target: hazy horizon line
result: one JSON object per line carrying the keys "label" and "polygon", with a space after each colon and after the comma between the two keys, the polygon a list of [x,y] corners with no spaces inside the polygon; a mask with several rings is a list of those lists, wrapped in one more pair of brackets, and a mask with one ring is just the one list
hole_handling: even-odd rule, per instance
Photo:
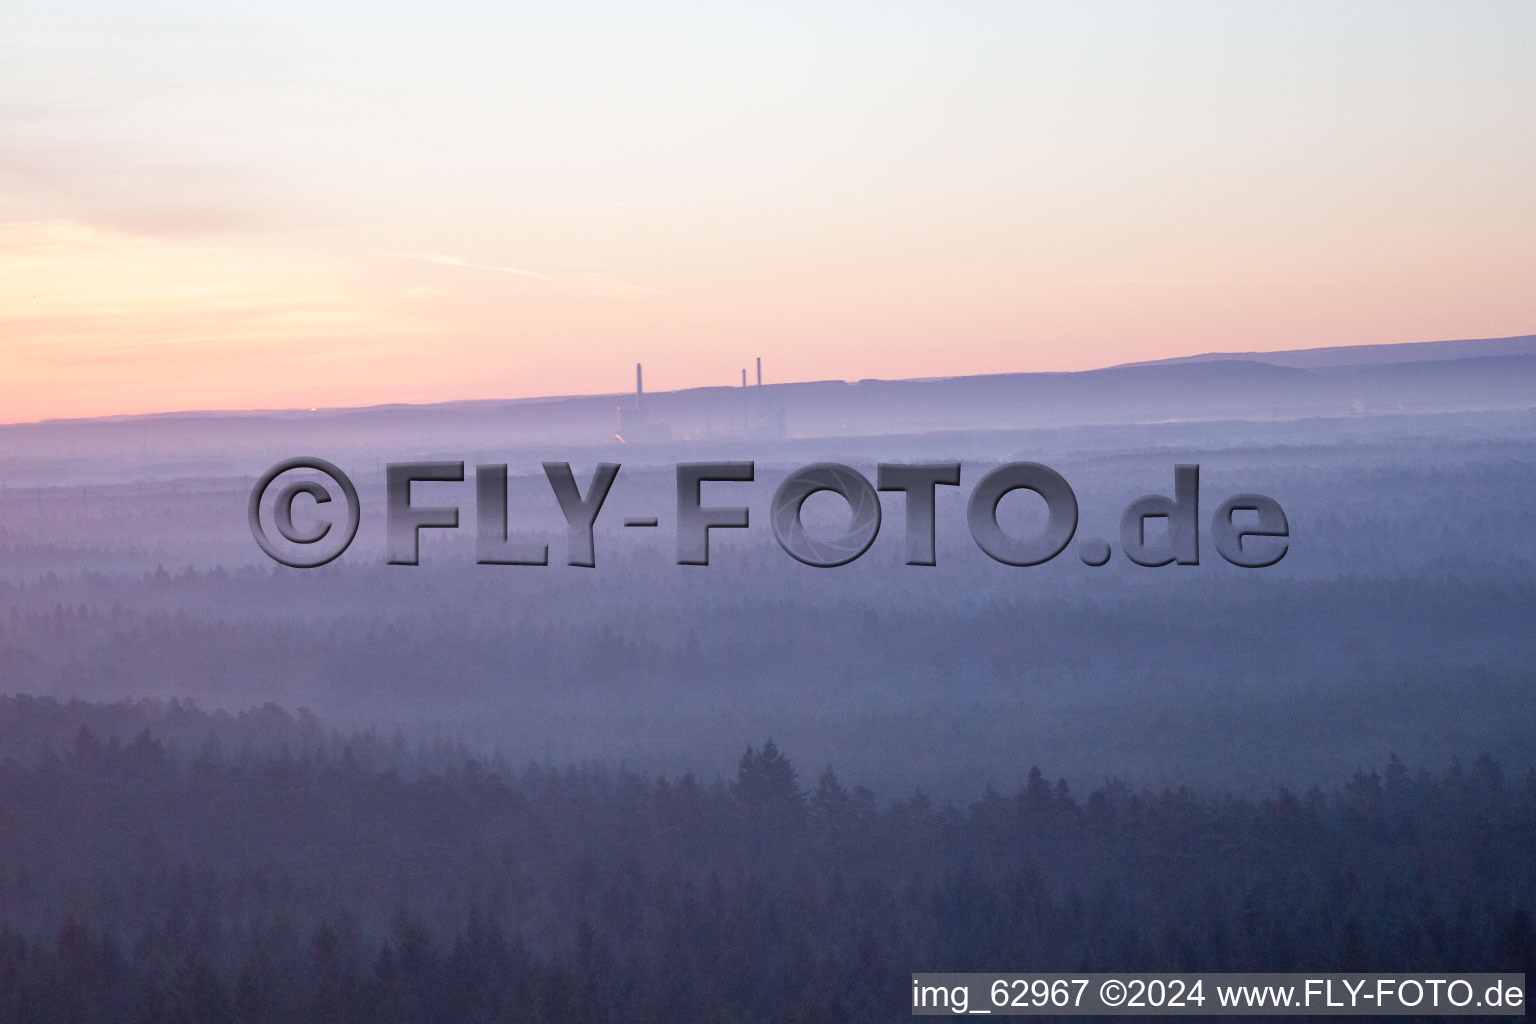
{"label": "hazy horizon line", "polygon": [[[1018,370],[981,373],[903,377],[827,378],[778,381],[760,386],[775,387],[823,383],[901,382],[931,382],[1007,376],[1068,376],[1116,369],[1149,367],[1205,360],[1242,360],[1269,355],[1294,355],[1335,351],[1405,349],[1454,344],[1516,342],[1536,339],[1536,333],[1487,337],[1430,339],[1421,341],[1312,346],[1255,350],[1205,351],[1152,359],[1116,363],[1074,370]],[[161,418],[349,412],[393,408],[425,408],[496,403],[539,403],[610,397],[621,398],[632,393],[627,391],[446,399],[422,402],[384,402],[354,405],[227,408],[188,408],[79,417],[48,417],[32,420],[0,421],[0,427],[33,426],[107,422]],[[706,385],[649,391],[648,395],[667,395],[714,389],[737,389],[743,385]]]}

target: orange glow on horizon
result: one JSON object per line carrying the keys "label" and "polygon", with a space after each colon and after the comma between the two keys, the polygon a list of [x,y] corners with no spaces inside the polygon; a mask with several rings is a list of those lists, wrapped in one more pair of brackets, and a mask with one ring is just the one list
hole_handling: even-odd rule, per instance
{"label": "orange glow on horizon", "polygon": [[153,21],[64,0],[0,13],[0,422],[200,409],[295,408],[625,392],[632,363],[643,360],[660,390],[728,384],[759,354],[772,381],[1078,370],[1188,354],[1517,335],[1536,331],[1535,6],[1289,4],[998,5],[951,16],[894,4],[835,19],[820,8],[640,10],[599,0],[517,11],[457,0],[407,23],[341,0],[242,7],[169,0]]}

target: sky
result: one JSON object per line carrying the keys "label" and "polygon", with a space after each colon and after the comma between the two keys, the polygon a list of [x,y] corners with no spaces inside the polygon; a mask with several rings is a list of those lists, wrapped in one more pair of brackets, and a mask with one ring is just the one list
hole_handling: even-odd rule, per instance
{"label": "sky", "polygon": [[1077,369],[1194,353],[1536,333],[1536,5],[1526,0],[1431,2],[1009,2],[667,3],[288,0],[113,4],[9,0],[0,9],[0,422],[190,409],[283,408],[627,391],[639,360],[652,390],[731,383],[761,355],[767,382]]}

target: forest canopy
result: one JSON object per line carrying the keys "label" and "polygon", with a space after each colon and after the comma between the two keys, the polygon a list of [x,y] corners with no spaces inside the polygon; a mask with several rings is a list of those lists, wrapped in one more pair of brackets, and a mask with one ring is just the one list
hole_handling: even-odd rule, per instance
{"label": "forest canopy", "polygon": [[885,800],[827,767],[804,775],[772,741],[746,747],[734,778],[651,777],[608,764],[514,766],[453,741],[419,744],[366,732],[343,733],[269,705],[238,715],[156,700],[103,704],[8,696],[0,704],[0,1016],[10,1021],[494,1021],[885,1020],[905,1010],[905,979],[913,970],[1511,970],[1535,974],[1536,773],[1511,779],[1486,755],[1433,772],[1392,760],[1324,789],[1251,798],[1111,781],[1083,794],[1034,768],[1018,792],[984,791],[964,805],[915,793]]}

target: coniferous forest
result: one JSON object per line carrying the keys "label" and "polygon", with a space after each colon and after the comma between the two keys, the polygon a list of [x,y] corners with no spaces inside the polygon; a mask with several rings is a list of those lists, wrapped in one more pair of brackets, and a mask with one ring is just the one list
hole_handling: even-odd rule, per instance
{"label": "coniferous forest", "polygon": [[798,766],[770,740],[746,748],[734,778],[650,777],[612,765],[511,765],[449,741],[415,744],[366,732],[344,734],[270,706],[235,716],[176,702],[85,703],[13,696],[0,703],[0,1020],[8,1022],[325,1022],[889,1020],[907,1014],[907,978],[913,970],[1536,971],[1536,774],[1508,779],[1491,757],[1430,768],[1389,760],[1326,788],[1242,798],[1114,781],[1083,791],[1034,769],[1019,792],[983,791],[967,803],[871,792],[827,766]]}
{"label": "coniferous forest", "polygon": [[[910,1015],[910,976],[919,971],[1520,971],[1536,976],[1536,777],[1529,734],[1535,716],[1536,466],[1528,412],[783,441],[751,484],[722,485],[708,502],[751,507],[752,529],[716,531],[711,566],[679,566],[667,538],[625,531],[620,515],[669,509],[686,448],[627,451],[594,569],[567,566],[562,516],[532,455],[509,483],[509,523],[552,544],[547,567],[477,564],[469,489],[435,491],[465,509],[465,529],[424,531],[419,567],[384,563],[381,481],[365,469],[399,457],[393,440],[349,457],[368,512],[353,550],[305,572],[269,563],[244,520],[252,477],[275,456],[265,450],[228,469],[192,464],[162,480],[142,452],[121,471],[97,453],[50,481],[30,448],[0,460],[0,851],[0,1024],[643,1022],[889,1021]],[[1079,493],[1082,536],[1107,536],[1136,495],[1168,492],[1174,463],[1201,462],[1202,509],[1240,490],[1272,495],[1290,516],[1293,547],[1277,566],[1243,571],[1210,553],[1197,565],[1086,564],[1070,551],[1045,566],[1009,567],[986,556],[966,532],[964,487],[936,497],[936,566],[905,565],[899,495],[873,548],[849,566],[818,570],[788,557],[768,530],[768,498],[790,467],[831,456],[863,468],[895,458],[965,461],[968,483],[1000,461],[1043,458]],[[998,506],[1022,537],[1040,508]],[[103,425],[102,445],[128,443]]]}

